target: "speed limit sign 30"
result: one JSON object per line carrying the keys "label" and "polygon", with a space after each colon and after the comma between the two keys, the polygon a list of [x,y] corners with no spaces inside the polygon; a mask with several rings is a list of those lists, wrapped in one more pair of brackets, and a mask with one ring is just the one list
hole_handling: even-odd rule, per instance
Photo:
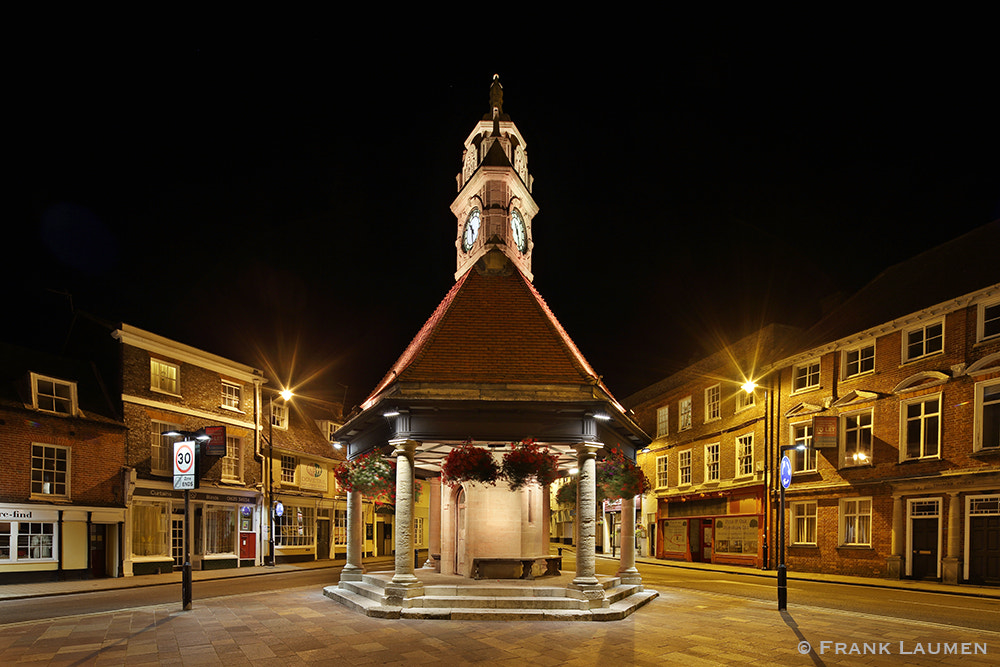
{"label": "speed limit sign 30", "polygon": [[195,442],[191,441],[174,442],[173,459],[173,489],[195,489]]}

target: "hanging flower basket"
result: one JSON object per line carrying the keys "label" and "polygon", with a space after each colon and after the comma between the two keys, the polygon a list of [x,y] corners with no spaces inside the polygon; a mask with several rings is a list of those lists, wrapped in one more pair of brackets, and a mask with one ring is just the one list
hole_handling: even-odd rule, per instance
{"label": "hanging flower basket", "polygon": [[532,439],[526,439],[518,443],[512,443],[512,450],[503,456],[502,473],[507,482],[510,490],[516,490],[533,481],[545,487],[558,477],[558,455],[550,452],[548,448],[540,446]]}
{"label": "hanging flower basket", "polygon": [[471,481],[486,484],[495,484],[500,475],[500,469],[491,452],[485,448],[474,446],[469,441],[451,451],[442,464],[442,481],[446,484],[453,487],[465,482]]}
{"label": "hanging flower basket", "polygon": [[650,483],[641,469],[636,463],[625,457],[623,453],[617,446],[613,446],[604,460],[597,462],[597,485],[608,499],[629,498],[639,495],[643,495],[650,490]]}
{"label": "hanging flower basket", "polygon": [[339,486],[347,492],[357,491],[370,498],[389,496],[394,503],[395,497],[395,464],[382,458],[375,449],[360,457],[343,463],[334,470],[334,475]]}
{"label": "hanging flower basket", "polygon": [[[556,503],[576,505],[579,482],[578,476],[572,476],[566,483],[560,486],[556,494]],[[595,500],[598,505],[605,500],[604,488],[597,484]]]}

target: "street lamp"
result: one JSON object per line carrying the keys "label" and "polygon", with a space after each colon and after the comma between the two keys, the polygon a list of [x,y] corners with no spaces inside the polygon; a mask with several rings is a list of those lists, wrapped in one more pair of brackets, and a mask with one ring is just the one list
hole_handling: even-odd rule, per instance
{"label": "street lamp", "polygon": [[[273,427],[274,423],[273,402],[273,396],[269,395],[269,409],[268,419],[269,423],[268,442],[269,447],[268,464],[268,524],[269,546],[269,566],[275,566],[274,514],[275,508],[273,494],[273,466],[274,462],[273,449]],[[289,400],[293,397],[293,393],[289,389],[284,389],[279,393],[286,407]],[[288,417],[286,408],[286,420]]]}
{"label": "street lamp", "polygon": [[[182,572],[182,606],[184,611],[191,610],[193,597],[192,586],[192,579],[191,548],[192,540],[191,529],[193,523],[190,519],[190,488],[184,487],[184,550],[185,554]],[[206,434],[205,429],[203,428],[196,431],[172,431],[164,432],[163,435],[170,437],[181,437],[201,443],[211,440],[210,436]],[[197,462],[194,466],[197,475]]]}
{"label": "street lamp", "polygon": [[803,452],[808,448],[804,445],[783,445],[779,447],[780,460],[779,539],[778,551],[779,557],[777,581],[778,611],[785,611],[787,606],[787,573],[785,561],[785,489],[790,485],[792,472],[790,460],[787,458],[786,451],[797,450]]}

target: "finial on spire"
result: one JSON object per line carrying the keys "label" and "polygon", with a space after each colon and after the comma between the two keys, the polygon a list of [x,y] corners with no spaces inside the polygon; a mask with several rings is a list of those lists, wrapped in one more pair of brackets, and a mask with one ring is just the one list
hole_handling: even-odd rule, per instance
{"label": "finial on spire", "polygon": [[502,114],[503,92],[503,88],[499,81],[499,74],[494,74],[493,78],[493,82],[490,89],[490,105],[494,117]]}

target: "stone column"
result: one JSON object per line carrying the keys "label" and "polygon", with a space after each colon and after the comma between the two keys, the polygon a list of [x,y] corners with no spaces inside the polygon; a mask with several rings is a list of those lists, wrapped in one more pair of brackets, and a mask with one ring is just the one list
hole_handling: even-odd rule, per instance
{"label": "stone column", "polygon": [[386,603],[390,605],[400,605],[404,599],[421,595],[424,588],[415,575],[413,548],[414,484],[414,454],[419,443],[410,439],[390,440],[397,461],[396,480],[395,532],[395,565],[393,578],[385,588]]}
{"label": "stone column", "polygon": [[621,548],[620,565],[617,574],[622,584],[631,585],[642,585],[641,575],[635,567],[635,497],[622,498],[621,509]]}
{"label": "stone column", "polygon": [[352,491],[347,494],[347,544],[346,563],[342,570],[340,581],[360,581],[364,571],[362,557],[364,534],[362,495],[359,491]]}
{"label": "stone column", "polygon": [[425,568],[433,568],[440,573],[441,535],[441,477],[436,477],[428,480],[429,493],[428,544],[428,558],[424,565]]}
{"label": "stone column", "polygon": [[603,447],[601,443],[591,442],[577,444],[579,476],[578,487],[578,539],[576,559],[576,575],[569,587],[583,592],[584,598],[590,601],[591,606],[603,606],[604,592],[596,577],[596,452]]}
{"label": "stone column", "polygon": [[893,495],[893,508],[891,534],[891,554],[886,560],[888,579],[901,579],[905,572],[904,567],[905,559],[903,554],[904,546],[904,502],[901,495]]}
{"label": "stone column", "polygon": [[961,505],[959,492],[950,492],[949,497],[947,527],[948,532],[947,555],[942,561],[942,583],[956,585],[960,583],[962,575],[961,542],[960,538],[961,530]]}

